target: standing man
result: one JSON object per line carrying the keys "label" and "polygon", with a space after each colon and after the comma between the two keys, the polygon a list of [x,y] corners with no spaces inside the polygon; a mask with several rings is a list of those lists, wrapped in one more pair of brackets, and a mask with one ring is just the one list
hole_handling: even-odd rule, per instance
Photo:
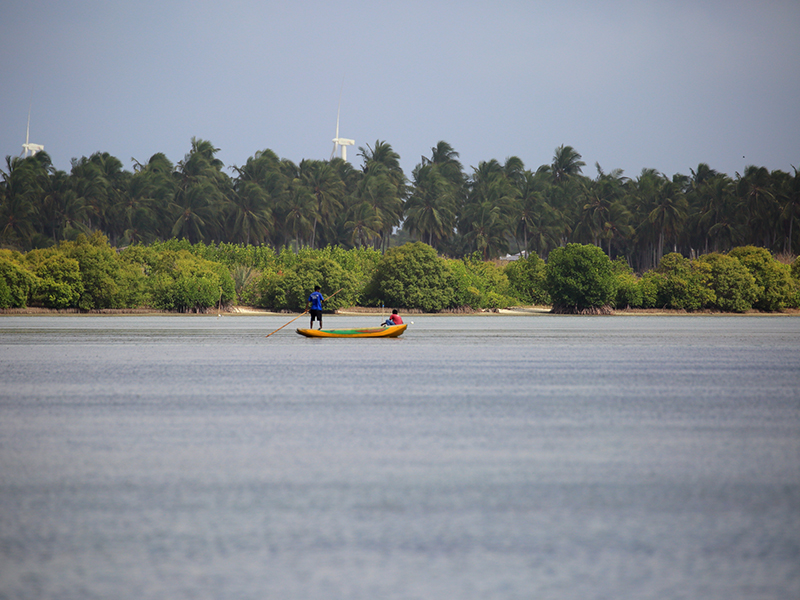
{"label": "standing man", "polygon": [[310,314],[310,328],[313,329],[313,323],[316,318],[319,322],[319,329],[322,330],[322,304],[325,300],[320,291],[320,286],[316,285],[313,292],[309,295],[306,305],[306,310],[309,310]]}

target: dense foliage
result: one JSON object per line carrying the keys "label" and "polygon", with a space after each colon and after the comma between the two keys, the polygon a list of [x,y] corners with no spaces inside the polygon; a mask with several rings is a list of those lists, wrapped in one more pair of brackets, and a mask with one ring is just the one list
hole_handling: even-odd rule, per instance
{"label": "dense foliage", "polygon": [[[0,184],[0,247],[23,251],[47,247],[99,230],[116,247],[184,239],[190,244],[230,244],[244,252],[267,245],[279,254],[283,248],[370,248],[384,252],[400,238],[422,241],[447,257],[494,259],[508,253],[535,254],[544,259],[554,249],[573,242],[601,247],[610,258],[623,257],[639,274],[657,267],[666,253],[673,252],[692,258],[749,244],[772,253],[800,254],[800,233],[795,223],[800,214],[800,174],[751,166],[732,177],[702,163],[688,174],[665,175],[649,168],[630,178],[617,169],[606,173],[596,164],[596,177],[584,176],[581,155],[569,145],[556,148],[552,162],[529,170],[518,157],[481,162],[467,174],[452,146],[441,140],[407,177],[399,165],[399,155],[383,140],[359,150],[360,164],[357,168],[342,160],[303,160],[297,165],[267,149],[255,153],[244,165],[226,168],[216,156],[218,150],[209,141],[192,139],[189,152],[176,165],[160,153],[126,171],[121,161],[105,152],[73,160],[69,174],[55,169],[44,151],[27,158],[7,157]],[[108,298],[83,298],[84,304],[107,303]],[[758,306],[771,305],[766,297]]]}
{"label": "dense foliage", "polygon": [[452,277],[446,263],[440,259],[433,248],[421,242],[417,242],[389,250],[377,265],[375,273],[368,287],[368,302],[421,309],[427,312],[436,312],[453,306],[455,302]]}
{"label": "dense foliage", "polygon": [[330,247],[277,252],[266,246],[190,243],[185,239],[114,249],[103,235],[98,232],[47,248],[21,252],[0,249],[0,308],[37,307],[78,310],[151,308],[181,312],[203,312],[237,303],[279,311],[303,311],[310,290],[320,284],[329,310],[355,305],[380,306],[429,312],[492,309],[521,305],[552,304],[554,312],[604,312],[611,308],[663,308],[743,312],[752,309],[776,311],[800,306],[800,259],[787,266],[759,247],[739,247],[727,254],[711,253],[692,260],[673,252],[663,257],[657,268],[638,277],[622,257],[612,261],[595,245],[569,244],[550,253],[547,263],[534,254],[514,261],[483,261],[478,251],[462,259],[443,258],[429,245],[416,241],[382,252],[374,249]]}
{"label": "dense foliage", "polygon": [[562,248],[557,248],[550,253],[546,270],[545,287],[551,298],[554,312],[577,313],[592,309],[600,309],[610,306],[615,297],[617,289],[617,278],[613,271],[611,262],[606,254],[596,246],[591,245],[569,244]]}

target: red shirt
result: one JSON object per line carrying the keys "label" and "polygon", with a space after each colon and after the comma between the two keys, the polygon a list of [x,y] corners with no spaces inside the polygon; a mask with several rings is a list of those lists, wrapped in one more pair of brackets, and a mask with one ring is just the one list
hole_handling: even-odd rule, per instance
{"label": "red shirt", "polygon": [[402,318],[397,314],[392,314],[388,317],[395,323],[393,324],[398,325],[403,324]]}

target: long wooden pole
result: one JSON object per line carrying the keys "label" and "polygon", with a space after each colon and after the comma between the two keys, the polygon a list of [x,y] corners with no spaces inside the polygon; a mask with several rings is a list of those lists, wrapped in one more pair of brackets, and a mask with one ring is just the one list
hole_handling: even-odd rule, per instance
{"label": "long wooden pole", "polygon": [[[279,328],[268,334],[264,337],[269,337],[278,331],[282,329],[309,312],[309,309],[306,309],[305,311]],[[328,300],[344,289],[341,288],[335,292],[328,297],[324,301]]]}

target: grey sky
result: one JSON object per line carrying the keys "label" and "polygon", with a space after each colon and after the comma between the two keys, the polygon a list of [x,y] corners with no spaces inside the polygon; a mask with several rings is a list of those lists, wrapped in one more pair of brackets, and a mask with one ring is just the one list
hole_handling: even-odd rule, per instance
{"label": "grey sky", "polygon": [[43,144],[58,169],[69,170],[70,159],[106,150],[132,169],[131,157],[143,161],[162,151],[175,163],[185,156],[192,136],[212,141],[225,165],[241,165],[258,150],[269,148],[285,159],[330,158],[342,82],[340,135],[357,140],[347,159],[360,166],[357,148],[383,139],[399,153],[406,176],[440,139],[451,143],[468,172],[481,161],[518,156],[531,170],[551,161],[555,146],[569,144],[584,156],[586,175],[595,176],[594,162],[634,178],[645,166],[668,174],[689,173],[700,161],[732,175],[749,164],[790,171],[800,164],[800,8],[799,0],[747,2],[712,0],[645,2],[436,1],[384,2],[349,0],[340,2],[280,1],[8,1],[0,4],[0,154],[19,155],[32,95],[31,142]]}

